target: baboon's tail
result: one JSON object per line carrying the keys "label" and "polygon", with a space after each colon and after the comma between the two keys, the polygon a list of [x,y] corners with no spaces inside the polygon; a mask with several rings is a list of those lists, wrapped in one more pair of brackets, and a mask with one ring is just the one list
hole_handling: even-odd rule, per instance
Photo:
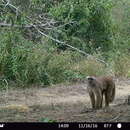
{"label": "baboon's tail", "polygon": [[113,87],[111,90],[110,99],[109,97],[109,102],[112,102],[114,100],[115,96],[115,83]]}

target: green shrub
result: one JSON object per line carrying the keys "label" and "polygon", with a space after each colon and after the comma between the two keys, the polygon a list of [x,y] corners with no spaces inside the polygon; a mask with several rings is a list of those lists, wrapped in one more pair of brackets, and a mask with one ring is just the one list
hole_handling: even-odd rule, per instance
{"label": "green shrub", "polygon": [[49,61],[48,63],[47,70],[48,73],[51,77],[52,82],[54,83],[58,83],[62,82],[66,80],[66,72],[65,74],[66,70],[68,70],[70,68],[71,62],[71,56],[68,52],[64,52],[62,53],[53,55]]}
{"label": "green shrub", "polygon": [[[1,40],[0,49],[0,77],[4,77],[4,79],[8,81],[11,80],[20,85],[21,86],[25,86],[29,84],[38,84],[47,85],[59,83],[63,82],[70,79],[67,71],[70,71],[70,67],[75,59],[76,57],[76,53],[74,56],[74,52],[70,52],[68,51],[62,52],[59,54],[55,51],[54,50],[49,48],[45,44],[34,44],[34,43],[24,39],[18,32],[13,33],[11,32],[7,34],[6,32],[1,35],[2,38],[3,36],[3,40]],[[2,84],[5,83],[1,79]]]}
{"label": "green shrub", "polygon": [[45,51],[42,46],[36,45],[33,43],[29,41],[22,38],[18,32],[14,33],[10,32],[9,34],[9,31],[7,35],[7,33],[3,33],[1,36],[3,40],[1,40],[0,49],[0,72],[1,76],[5,77],[6,80],[13,80],[17,83],[23,84],[24,85],[30,83],[38,83],[43,82],[44,84],[48,84],[46,83],[48,79],[49,78],[45,78],[44,77],[45,81],[43,81],[43,76],[46,72],[46,68],[45,68],[48,61],[48,58],[50,54]]}
{"label": "green shrub", "polygon": [[[65,41],[67,40],[69,44],[80,49],[84,50],[88,52],[92,52],[92,54],[95,50],[96,49],[100,47],[102,51],[107,52],[105,51],[109,51],[113,46],[113,43],[114,27],[111,15],[111,10],[113,6],[113,2],[110,0],[85,0],[87,1],[79,0],[67,0],[69,1],[64,1],[62,2],[56,6],[51,8],[50,11],[50,12],[55,19],[61,21],[61,22],[66,24],[66,26],[63,26],[59,34],[58,32],[56,37],[57,37],[62,40]],[[57,30],[56,30],[53,35],[55,37]],[[69,24],[67,24],[69,22],[73,22]]]}

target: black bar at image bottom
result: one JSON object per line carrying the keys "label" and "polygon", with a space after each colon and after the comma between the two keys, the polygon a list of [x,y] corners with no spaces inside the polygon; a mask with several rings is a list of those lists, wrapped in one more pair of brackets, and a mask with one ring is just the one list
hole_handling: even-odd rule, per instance
{"label": "black bar at image bottom", "polygon": [[47,128],[52,129],[58,128],[61,129],[73,128],[76,129],[74,128],[78,129],[76,128],[81,129],[87,129],[85,128],[94,129],[92,128],[97,129],[105,128],[114,129],[112,128],[117,129],[115,128],[119,129],[124,128],[122,129],[126,128],[130,128],[130,123],[128,123],[120,122],[112,123],[108,122],[110,123],[104,122],[105,123],[92,122],[94,123],[87,122],[71,123],[67,122],[51,123],[9,123],[1,122],[0,125],[0,129],[20,129],[18,128],[27,129],[31,128],[35,129],[39,129],[37,130],[42,129],[44,128],[49,129]]}

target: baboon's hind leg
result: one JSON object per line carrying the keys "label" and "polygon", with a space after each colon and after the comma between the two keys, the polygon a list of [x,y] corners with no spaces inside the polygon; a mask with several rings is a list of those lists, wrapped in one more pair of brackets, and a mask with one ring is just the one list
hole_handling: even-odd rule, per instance
{"label": "baboon's hind leg", "polygon": [[109,105],[109,94],[107,90],[105,93],[105,107],[108,107]]}
{"label": "baboon's hind leg", "polygon": [[101,97],[101,101],[100,108],[102,108],[103,104],[103,95],[104,93],[102,91],[101,95],[102,93]]}

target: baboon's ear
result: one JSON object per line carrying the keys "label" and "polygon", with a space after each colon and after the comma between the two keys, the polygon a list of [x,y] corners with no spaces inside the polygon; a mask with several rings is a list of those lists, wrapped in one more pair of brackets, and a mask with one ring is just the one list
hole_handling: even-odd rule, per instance
{"label": "baboon's ear", "polygon": [[95,78],[96,77],[90,76],[85,77],[89,80],[94,80]]}

